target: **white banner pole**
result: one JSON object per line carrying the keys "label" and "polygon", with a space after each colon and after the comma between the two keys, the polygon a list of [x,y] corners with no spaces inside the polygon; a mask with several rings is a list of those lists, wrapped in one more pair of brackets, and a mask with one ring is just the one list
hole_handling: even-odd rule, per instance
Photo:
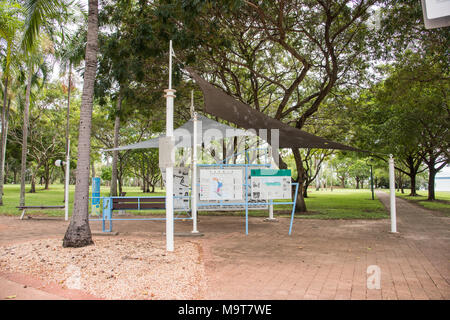
{"label": "white banner pole", "polygon": [[196,170],[197,162],[197,113],[193,111],[193,138],[192,151],[193,155],[192,160],[192,180],[191,187],[192,185],[191,194],[191,205],[193,224],[193,228],[192,233],[199,233],[197,226],[197,198],[198,194],[197,189],[197,168]]}
{"label": "white banner pole", "polygon": [[[174,221],[173,198],[173,164],[172,164],[166,168],[166,251],[174,251]],[[164,97],[166,98],[166,136],[172,138],[173,138],[173,126],[174,100],[175,96],[174,94],[176,91],[172,89],[172,40],[170,40],[169,47],[169,88],[163,91],[166,93]],[[173,162],[174,159],[174,148],[171,151],[170,157]]]}
{"label": "white banner pole", "polygon": [[66,157],[65,184],[65,221],[67,221],[69,217],[69,188],[70,168],[70,138],[68,141],[68,148]]}

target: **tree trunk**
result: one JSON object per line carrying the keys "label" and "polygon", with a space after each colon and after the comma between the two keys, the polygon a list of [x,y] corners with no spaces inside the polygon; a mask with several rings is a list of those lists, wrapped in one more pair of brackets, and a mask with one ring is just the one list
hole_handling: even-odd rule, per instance
{"label": "tree trunk", "polygon": [[303,194],[304,192],[304,170],[303,163],[299,150],[296,148],[292,149],[295,161],[298,174],[298,178],[297,178],[299,185],[296,204],[296,212],[307,212],[306,204],[304,198]]}
{"label": "tree trunk", "polygon": [[91,172],[91,176],[92,178],[96,177],[95,164],[94,160],[92,161]]}
{"label": "tree trunk", "polygon": [[[304,198],[308,198],[308,190],[309,184],[305,182],[305,184],[303,192],[303,196]],[[317,192],[317,189],[316,190]]]}
{"label": "tree trunk", "polygon": [[359,184],[360,180],[359,177],[356,177],[355,181],[356,179],[356,189],[359,189]]}
{"label": "tree trunk", "polygon": [[50,177],[50,168],[48,167],[46,167],[45,171],[44,180],[45,184],[44,189],[47,190],[49,189]]}
{"label": "tree trunk", "polygon": [[[72,63],[69,63],[69,67],[68,86],[67,107],[66,114],[66,159],[70,152],[69,148],[70,128],[70,105],[71,85],[71,79]],[[64,192],[64,203],[65,201],[66,192]],[[64,181],[64,188],[66,188],[66,185]],[[65,176],[65,172],[64,170],[64,174]],[[62,165],[61,168],[63,168]]]}
{"label": "tree trunk", "polygon": [[28,130],[29,122],[29,109],[30,101],[31,85],[33,70],[33,68],[30,64],[29,68],[29,72],[27,81],[26,96],[24,110],[23,126],[22,130],[23,130],[22,144],[21,167],[21,178],[20,201],[20,206],[25,206],[25,179],[26,169],[27,147]]}
{"label": "tree trunk", "polygon": [[[5,135],[3,136],[2,143],[3,146],[2,149],[3,152],[1,156],[2,166],[4,168],[6,162],[7,171],[4,173],[3,184],[1,184],[0,195],[3,196],[4,192],[3,191],[3,187],[7,180],[8,168],[8,166],[5,159],[6,159],[7,135],[8,136],[9,121],[10,111],[11,99],[8,99],[8,105],[6,113],[5,128]],[[4,204],[3,203],[2,200],[2,196],[1,198],[0,196],[0,205]]]}
{"label": "tree trunk", "polygon": [[90,140],[91,136],[92,112],[94,88],[97,65],[98,37],[98,0],[89,0],[87,43],[85,57],[85,68],[82,99],[81,105],[80,116],[77,165],[76,174],[76,180],[73,215],[63,240],[63,247],[82,247],[88,245],[93,244],[88,215],[89,195],[90,151],[91,147]]}
{"label": "tree trunk", "polygon": [[[118,151],[113,151],[112,168],[111,186],[110,190],[111,196],[117,196],[117,184],[118,170],[117,166],[118,158]],[[121,93],[119,88],[119,93],[117,102],[117,106],[115,119],[114,130],[114,148],[116,148],[120,145],[118,145],[120,125],[120,116],[119,114],[121,109],[122,97]]]}
{"label": "tree trunk", "polygon": [[1,128],[2,130],[0,140],[0,205],[3,205],[3,197],[4,177],[4,164],[5,160],[3,155],[5,154],[6,148],[7,126],[6,115],[7,103],[8,81],[8,77],[6,76],[3,95],[4,95],[2,112],[1,119]]}
{"label": "tree trunk", "polygon": [[416,176],[417,175],[413,174],[411,175],[410,176],[411,190],[411,194],[410,192],[409,196],[417,196],[417,194],[416,189],[417,191],[416,182]]}
{"label": "tree trunk", "polygon": [[31,187],[29,193],[35,193],[36,191],[35,184],[35,180],[36,176],[35,171],[34,171],[31,177]]}
{"label": "tree trunk", "polygon": [[123,194],[122,193],[123,187],[123,183],[122,179],[123,180],[121,176],[118,178],[118,187],[119,195]]}
{"label": "tree trunk", "polygon": [[434,169],[434,162],[432,162],[433,163],[433,167],[429,167],[428,189],[428,200],[435,200],[435,178],[437,171],[438,170]]}

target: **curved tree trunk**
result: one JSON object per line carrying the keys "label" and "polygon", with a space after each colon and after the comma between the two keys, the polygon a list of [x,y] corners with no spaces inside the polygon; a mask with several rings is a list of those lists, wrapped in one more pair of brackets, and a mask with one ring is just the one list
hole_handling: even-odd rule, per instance
{"label": "curved tree trunk", "polygon": [[6,155],[7,139],[9,124],[10,109],[11,103],[11,99],[8,100],[8,105],[6,113],[5,125],[5,135],[3,136],[2,143],[3,145],[1,158],[2,164],[2,168],[4,168],[6,164],[6,171],[1,171],[4,172],[2,181],[1,185],[0,194],[0,205],[4,204],[3,203],[2,201],[3,191],[4,184],[6,183],[8,172],[8,165],[6,162]]}
{"label": "curved tree trunk", "polygon": [[305,183],[303,193],[303,197],[306,198],[308,197],[308,190],[309,184],[307,183]]}
{"label": "curved tree trunk", "polygon": [[82,247],[88,245],[93,244],[88,215],[90,162],[92,111],[95,79],[97,66],[98,36],[98,0],[89,0],[88,26],[86,51],[85,58],[85,68],[82,99],[80,114],[78,149],[78,157],[76,173],[76,180],[74,204],[73,214],[69,225],[63,240],[63,247]]}
{"label": "curved tree trunk", "polygon": [[303,213],[303,212],[307,212],[306,204],[305,202],[303,192],[304,194],[304,171],[302,159],[299,150],[296,148],[292,149],[297,169],[298,175],[298,179],[297,179],[299,184],[297,197],[296,202],[296,207],[295,211]]}
{"label": "curved tree trunk", "polygon": [[[3,198],[4,176],[4,165],[5,161],[4,156],[6,150],[7,124],[6,116],[7,104],[8,82],[8,77],[6,76],[3,95],[4,95],[2,112],[1,119],[1,128],[2,128],[0,144],[0,156],[1,154],[0,163],[0,205],[3,205]],[[8,108],[9,110],[9,105]]]}
{"label": "curved tree trunk", "polygon": [[31,84],[33,71],[33,67],[31,65],[29,68],[29,72],[27,81],[26,96],[24,111],[23,126],[22,146],[21,165],[21,178],[20,201],[20,206],[25,206],[25,179],[26,167],[27,145],[28,132],[29,120],[29,110],[30,100]]}

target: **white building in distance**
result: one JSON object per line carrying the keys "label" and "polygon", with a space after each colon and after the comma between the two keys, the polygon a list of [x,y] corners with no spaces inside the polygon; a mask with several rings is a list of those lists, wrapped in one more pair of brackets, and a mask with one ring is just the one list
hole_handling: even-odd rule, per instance
{"label": "white building in distance", "polygon": [[448,164],[436,174],[435,181],[435,191],[450,191],[450,165]]}

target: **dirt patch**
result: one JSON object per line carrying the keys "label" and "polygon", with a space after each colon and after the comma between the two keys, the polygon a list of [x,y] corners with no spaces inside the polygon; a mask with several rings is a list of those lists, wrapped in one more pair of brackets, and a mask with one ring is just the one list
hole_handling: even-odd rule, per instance
{"label": "dirt patch", "polygon": [[78,289],[106,299],[201,299],[206,286],[200,246],[192,242],[188,242],[177,245],[174,252],[168,253],[165,249],[165,244],[162,240],[134,239],[105,239],[99,238],[94,240],[94,245],[81,248],[63,248],[60,240],[51,239],[37,240],[19,244],[0,247],[0,272],[17,272],[36,276],[49,283],[54,283],[70,289]]}

